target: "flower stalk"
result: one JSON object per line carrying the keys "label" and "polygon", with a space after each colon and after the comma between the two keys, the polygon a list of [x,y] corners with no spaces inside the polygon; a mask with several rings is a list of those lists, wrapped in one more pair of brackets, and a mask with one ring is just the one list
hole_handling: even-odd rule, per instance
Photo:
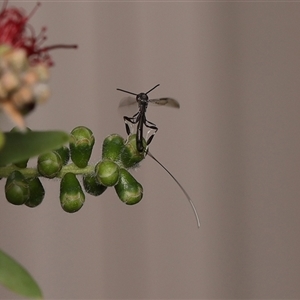
{"label": "flower stalk", "polygon": [[[30,183],[30,193],[25,193],[20,203],[13,197],[8,196],[7,200],[13,204],[25,204],[30,207],[35,207],[42,203],[44,195],[44,190],[42,185],[38,178],[43,177],[52,179],[56,178],[61,179],[60,198],[62,208],[68,212],[77,212],[83,205],[85,200],[84,191],[92,195],[97,196],[101,195],[108,187],[114,187],[119,199],[126,204],[131,205],[138,203],[142,198],[143,194],[143,188],[127,170],[133,167],[144,158],[146,154],[142,154],[136,150],[136,135],[129,136],[127,140],[116,134],[113,134],[104,139],[102,147],[103,151],[101,160],[94,165],[88,164],[95,143],[95,139],[92,131],[84,126],[78,126],[71,131],[70,138],[69,147],[64,146],[58,149],[38,155],[36,168],[27,168],[27,159],[21,162],[8,165],[0,168],[0,177],[7,177],[7,184],[10,183],[12,174],[16,174],[18,181],[18,186],[9,184],[12,195],[16,195],[15,190],[19,191],[20,187],[26,188]],[[81,189],[81,184],[77,177],[82,177],[83,187]],[[34,198],[29,198],[32,193]]]}

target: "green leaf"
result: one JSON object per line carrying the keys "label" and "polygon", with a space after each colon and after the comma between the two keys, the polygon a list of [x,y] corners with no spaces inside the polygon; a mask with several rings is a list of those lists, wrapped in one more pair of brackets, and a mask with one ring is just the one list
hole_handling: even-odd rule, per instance
{"label": "green leaf", "polygon": [[39,287],[36,282],[26,270],[22,266],[9,256],[0,250],[0,283],[9,289],[16,293],[28,298],[39,299],[43,299],[42,293]]}
{"label": "green leaf", "polygon": [[42,132],[36,131],[29,131],[25,132],[8,132],[4,133],[5,139],[5,143],[3,147],[0,151],[0,166],[4,166],[10,163],[15,163],[38,155],[58,148],[69,141],[69,134],[64,132],[58,131],[46,131]]}
{"label": "green leaf", "polygon": [[3,147],[4,143],[4,136],[3,132],[0,131],[0,149]]}

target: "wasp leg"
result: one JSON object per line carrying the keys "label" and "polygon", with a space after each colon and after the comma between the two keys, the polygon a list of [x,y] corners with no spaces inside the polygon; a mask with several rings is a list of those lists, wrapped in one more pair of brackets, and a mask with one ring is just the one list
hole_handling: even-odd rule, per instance
{"label": "wasp leg", "polygon": [[146,142],[148,146],[150,144],[154,137],[154,136],[158,130],[157,126],[153,123],[147,120],[145,120],[144,125],[148,128],[150,129],[148,132],[149,135],[150,130],[151,132],[151,129],[154,130],[154,131],[149,137]]}
{"label": "wasp leg", "polygon": [[137,123],[139,119],[138,116],[139,112],[137,113],[132,117],[123,116],[125,117],[123,117],[125,124],[126,131],[129,136],[133,131],[132,129],[132,125],[133,125]]}

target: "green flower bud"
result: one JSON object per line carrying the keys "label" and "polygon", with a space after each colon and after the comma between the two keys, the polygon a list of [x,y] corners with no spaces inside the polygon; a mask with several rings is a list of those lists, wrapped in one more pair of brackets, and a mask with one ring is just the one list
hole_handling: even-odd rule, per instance
{"label": "green flower bud", "polygon": [[116,162],[120,161],[120,156],[122,148],[123,149],[125,140],[120,135],[116,134],[112,134],[105,138],[104,142],[103,140],[102,151],[102,159],[105,160],[111,160]]}
{"label": "green flower bud", "polygon": [[98,163],[95,168],[96,177],[99,183],[105,186],[113,186],[118,182],[120,169],[118,165],[112,161],[108,160],[106,160]]}
{"label": "green flower bud", "polygon": [[98,196],[102,194],[107,188],[107,187],[99,183],[98,182],[94,174],[92,175],[88,174],[83,176],[83,184],[86,192],[94,196]]}
{"label": "green flower bud", "polygon": [[133,176],[126,170],[122,168],[120,170],[120,178],[118,183],[115,187],[116,192],[121,201],[122,201],[128,205],[133,205],[137,203],[142,199],[143,195],[143,188],[141,184],[137,182]]}
{"label": "green flower bud", "polygon": [[55,150],[56,153],[59,154],[62,160],[63,165],[66,165],[68,163],[70,156],[70,152],[68,147],[64,146],[63,146],[60,148]]}
{"label": "green flower bud", "polygon": [[8,177],[5,186],[5,195],[7,200],[12,204],[17,205],[21,205],[28,201],[30,195],[29,186],[25,179],[24,175],[20,172],[16,170],[11,173]]}
{"label": "green flower bud", "polygon": [[62,207],[64,211],[71,213],[78,211],[83,205],[85,201],[85,196],[83,192],[80,184],[78,180],[74,174],[69,172],[65,174],[61,181],[60,186],[60,202]]}
{"label": "green flower bud", "polygon": [[45,192],[45,191],[41,182],[39,179],[40,178],[34,177],[36,178],[31,178],[27,179],[28,187],[29,185],[30,194],[29,198],[25,203],[25,205],[32,208],[37,206],[40,205],[44,198]]}
{"label": "green flower bud", "polygon": [[38,158],[37,168],[39,173],[43,176],[49,178],[53,178],[57,176],[63,166],[62,159],[59,154],[54,151],[50,152],[40,155]]}
{"label": "green flower bud", "polygon": [[[133,135],[129,135],[126,143],[121,153],[121,159],[122,163],[125,168],[129,168],[134,166],[144,159],[146,155],[146,151],[144,152],[139,152],[136,147],[136,134],[131,134]],[[146,142],[147,141],[143,140],[145,148],[146,148]]]}
{"label": "green flower bud", "polygon": [[74,128],[71,133],[70,146],[71,158],[75,165],[79,167],[79,168],[83,168],[86,167],[90,158],[95,140],[93,134],[91,130],[83,126],[79,126],[79,127]]}

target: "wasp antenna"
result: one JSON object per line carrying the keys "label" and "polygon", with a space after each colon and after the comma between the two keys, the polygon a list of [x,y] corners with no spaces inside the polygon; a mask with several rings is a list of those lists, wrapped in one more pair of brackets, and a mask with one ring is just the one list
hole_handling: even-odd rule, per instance
{"label": "wasp antenna", "polygon": [[152,88],[147,92],[145,93],[146,95],[152,91],[153,90],[161,84],[158,84]]}
{"label": "wasp antenna", "polygon": [[132,92],[127,91],[119,88],[116,89],[119,91],[120,91],[130,94],[137,96],[137,94]]}
{"label": "wasp antenna", "polygon": [[165,166],[161,163],[148,151],[148,153],[147,154],[163,168],[172,178],[177,184],[185,195],[189,202],[193,210],[197,223],[198,228],[200,228],[201,225],[199,217],[195,206],[192,200],[181,184],[179,182],[170,172]]}

